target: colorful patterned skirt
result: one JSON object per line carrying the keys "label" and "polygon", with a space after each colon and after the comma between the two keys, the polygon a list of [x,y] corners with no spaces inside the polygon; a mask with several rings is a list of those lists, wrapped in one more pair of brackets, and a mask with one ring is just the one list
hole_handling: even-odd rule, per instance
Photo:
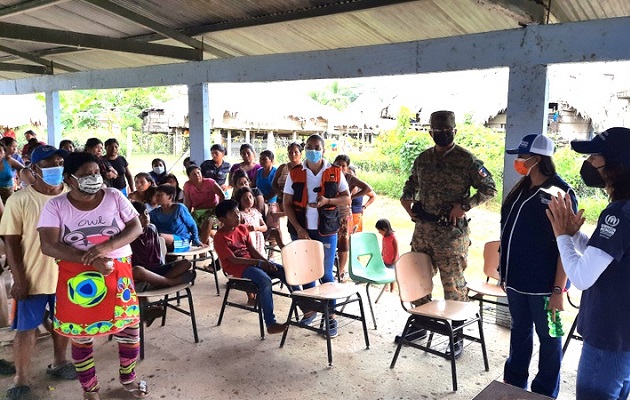
{"label": "colorful patterned skirt", "polygon": [[111,274],[104,276],[91,266],[73,262],[58,260],[59,276],[56,293],[56,301],[53,322],[53,329],[61,335],[69,337],[83,337],[104,336],[120,332],[126,327],[139,324],[140,318],[138,301],[132,276],[131,257],[125,257],[114,260],[114,269]]}

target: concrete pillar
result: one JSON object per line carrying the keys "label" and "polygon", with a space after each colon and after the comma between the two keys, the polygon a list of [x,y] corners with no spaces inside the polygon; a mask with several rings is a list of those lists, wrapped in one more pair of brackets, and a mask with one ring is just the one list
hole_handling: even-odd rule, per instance
{"label": "concrete pillar", "polygon": [[[510,68],[508,90],[507,119],[505,144],[507,149],[517,147],[524,136],[531,133],[547,133],[548,105],[548,88],[547,65],[529,65],[525,67],[516,66]],[[513,164],[515,157],[507,154],[504,163],[504,173],[503,194],[504,198],[521,177],[514,171]]]}
{"label": "concrete pillar", "polygon": [[227,153],[226,155],[228,158],[232,156],[232,132],[233,131],[229,130],[227,132],[227,144],[226,149],[227,147]]}
{"label": "concrete pillar", "polygon": [[62,138],[62,127],[60,119],[60,110],[59,91],[48,91],[45,93],[46,103],[47,127],[47,143],[56,147],[58,146]]}
{"label": "concrete pillar", "polygon": [[295,130],[292,135],[292,142],[297,142],[297,133]]}
{"label": "concrete pillar", "polygon": [[250,131],[248,128],[245,132],[245,143],[251,143],[251,139],[249,138],[251,138]]}
{"label": "concrete pillar", "polygon": [[[270,150],[275,153],[275,143],[274,132],[270,130],[267,135],[267,147],[266,149]],[[261,151],[263,150],[262,148]]]}
{"label": "concrete pillar", "polygon": [[190,152],[190,158],[200,163],[211,158],[210,149],[212,144],[210,141],[210,124],[209,101],[209,91],[207,82],[200,84],[188,85],[189,126]]}
{"label": "concrete pillar", "polygon": [[212,144],[221,144],[223,143],[222,138],[222,130],[220,129],[213,129],[212,132]]}

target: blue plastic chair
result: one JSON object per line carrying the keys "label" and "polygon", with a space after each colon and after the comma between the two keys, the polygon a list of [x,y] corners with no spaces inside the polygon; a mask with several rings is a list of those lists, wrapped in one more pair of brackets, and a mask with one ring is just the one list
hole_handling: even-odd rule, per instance
{"label": "blue plastic chair", "polygon": [[[370,285],[386,285],[396,281],[395,270],[386,267],[383,261],[379,245],[376,234],[367,232],[361,232],[350,235],[350,242],[349,271],[350,278],[355,282],[360,283],[366,283],[366,292],[374,324],[374,329],[377,329],[376,321],[372,303],[369,291]],[[375,304],[380,299],[380,295],[376,298]],[[381,295],[385,288],[384,286]]]}

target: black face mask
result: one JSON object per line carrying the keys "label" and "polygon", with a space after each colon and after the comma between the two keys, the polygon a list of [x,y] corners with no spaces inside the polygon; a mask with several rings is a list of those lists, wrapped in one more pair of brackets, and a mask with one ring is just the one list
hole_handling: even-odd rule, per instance
{"label": "black face mask", "polygon": [[453,142],[454,138],[454,132],[453,130],[449,130],[447,131],[434,131],[433,134],[433,139],[436,145],[443,147],[449,146]]}
{"label": "black face mask", "polygon": [[582,178],[586,186],[591,187],[601,188],[605,188],[605,182],[603,178],[600,174],[597,168],[593,166],[589,161],[584,161],[580,171],[581,178]]}

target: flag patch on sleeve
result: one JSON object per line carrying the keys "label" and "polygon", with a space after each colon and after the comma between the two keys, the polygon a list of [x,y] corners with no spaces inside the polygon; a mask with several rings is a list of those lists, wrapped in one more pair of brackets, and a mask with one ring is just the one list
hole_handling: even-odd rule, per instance
{"label": "flag patch on sleeve", "polygon": [[482,178],[486,178],[489,174],[488,170],[484,167],[481,167],[478,172],[479,174]]}

